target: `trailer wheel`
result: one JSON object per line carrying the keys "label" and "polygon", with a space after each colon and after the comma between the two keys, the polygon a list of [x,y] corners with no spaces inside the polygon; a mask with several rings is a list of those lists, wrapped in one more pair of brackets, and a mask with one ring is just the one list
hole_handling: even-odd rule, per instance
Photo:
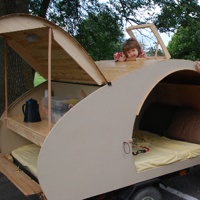
{"label": "trailer wheel", "polygon": [[149,186],[151,187],[146,187],[139,190],[134,194],[131,200],[162,200],[162,196],[158,189],[155,188],[155,187]]}

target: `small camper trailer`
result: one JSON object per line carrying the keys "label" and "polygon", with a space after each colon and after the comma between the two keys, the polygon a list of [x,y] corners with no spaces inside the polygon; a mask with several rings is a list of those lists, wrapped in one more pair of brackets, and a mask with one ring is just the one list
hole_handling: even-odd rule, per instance
{"label": "small camper trailer", "polygon": [[[0,134],[0,171],[6,175],[24,194],[28,195],[36,193],[45,195],[48,200],[79,200],[91,198],[97,199],[100,194],[103,199],[109,199],[107,195],[116,195],[118,199],[137,200],[146,198],[156,200],[162,199],[159,192],[153,185],[157,184],[162,176],[200,164],[200,110],[200,74],[196,72],[194,62],[186,60],[172,60],[161,38],[153,24],[135,26],[127,28],[127,32],[131,37],[135,37],[134,30],[139,29],[149,28],[155,36],[157,42],[155,53],[147,58],[138,58],[121,62],[110,60],[94,61],[76,40],[58,26],[42,18],[23,14],[16,14],[0,17],[0,35],[5,41],[7,45],[15,51],[40,74],[44,77],[47,81],[25,93],[11,105],[7,103],[8,97],[6,96],[5,111],[1,117]],[[159,48],[162,48],[163,56],[158,56]],[[7,90],[8,81],[5,77],[5,90]],[[23,171],[15,170],[19,164]],[[5,55],[5,71],[8,69]],[[13,159],[5,159],[9,156]]]}

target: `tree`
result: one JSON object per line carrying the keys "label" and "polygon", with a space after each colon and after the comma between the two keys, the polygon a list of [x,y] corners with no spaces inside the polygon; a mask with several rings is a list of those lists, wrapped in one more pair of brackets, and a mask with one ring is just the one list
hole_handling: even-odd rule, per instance
{"label": "tree", "polygon": [[200,23],[194,23],[192,24],[194,25],[183,28],[185,27],[179,27],[177,31],[174,35],[172,39],[169,43],[168,45],[168,49],[173,59],[174,58],[183,59],[196,60],[200,60]]}
{"label": "tree", "polygon": [[82,45],[91,56],[94,60],[111,59],[113,59],[113,53],[116,51],[121,51],[121,47],[123,40],[124,34],[123,36],[123,31],[121,27],[118,22],[119,18],[107,10],[102,10],[104,11],[101,11],[96,15],[92,13],[89,13],[88,18],[83,21],[78,27],[77,34],[75,37]]}
{"label": "tree", "polygon": [[[147,49],[146,55],[149,56],[155,56],[156,48],[152,47],[151,47]],[[164,56],[164,54],[162,50],[160,49],[158,49],[157,54],[157,56]]]}
{"label": "tree", "polygon": [[[25,92],[31,88],[33,87],[33,75],[31,67],[19,56],[10,48],[8,48],[8,78],[9,76],[8,83],[8,100],[10,105],[14,100],[20,96]],[[0,0],[0,16],[13,13],[28,13],[28,2],[25,0],[9,0],[3,1],[5,0]],[[0,84],[1,88],[0,97],[0,114],[2,114],[5,108],[5,94],[4,87],[5,89],[4,80],[5,80],[4,73],[4,42],[3,38],[0,38],[0,61],[1,59],[0,66],[0,71],[1,69],[0,78]]]}
{"label": "tree", "polygon": [[[89,13],[96,15],[100,12],[106,8],[109,13],[114,14],[119,18],[121,22],[123,21],[127,25],[131,25],[145,23],[152,22],[152,16],[154,16],[155,10],[154,12],[155,6],[153,0],[139,0],[135,1],[131,0],[110,0],[106,3],[102,3],[98,0],[51,0],[48,7],[47,11],[46,18],[54,22],[58,25],[62,27],[69,33],[73,36],[75,36],[79,25],[87,18]],[[41,9],[41,5],[44,5],[44,1],[48,0],[30,0],[30,11],[32,14],[39,15]],[[122,23],[118,25],[122,25],[122,29],[123,27]]]}
{"label": "tree", "polygon": [[[65,30],[77,39],[91,56],[94,60],[107,59],[113,59],[113,52],[116,51],[121,50],[121,45],[123,37],[123,25],[122,21],[118,16],[114,10],[111,10],[107,4],[103,4],[96,0],[87,0],[83,1],[79,0],[74,1],[64,0],[60,1],[52,0],[49,5],[46,15],[49,20],[54,22]],[[43,1],[30,0],[30,9],[32,13],[37,14]]]}
{"label": "tree", "polygon": [[65,30],[73,36],[75,35],[79,24],[85,19],[90,12],[97,13],[101,6],[101,5],[98,0],[53,0],[49,1],[49,5],[47,0],[29,0],[30,4],[30,12],[33,14],[37,15],[41,14],[43,9],[41,7],[42,5],[46,5],[45,9],[48,5],[48,9],[46,9],[46,18],[51,21],[54,22]]}
{"label": "tree", "polygon": [[[49,7],[47,10],[47,18],[55,23],[60,26],[73,36],[81,43],[83,47],[87,50],[94,60],[105,59],[112,59],[112,55],[114,51],[121,50],[121,45],[123,38],[122,33],[124,26],[123,22],[130,25],[144,23],[148,22],[144,14],[144,11],[154,8],[152,4],[151,5],[149,0],[138,1],[126,0],[111,0],[106,3],[101,3],[97,0],[75,0],[77,1],[64,0],[60,1],[56,0],[52,0],[49,5]],[[43,1],[41,0],[40,1],[30,0],[30,9],[33,14],[37,14]],[[106,12],[108,17],[102,20],[97,18],[102,18],[102,11]],[[106,45],[106,41],[109,41],[109,45]],[[122,29],[120,34],[118,29]],[[96,43],[95,49],[93,43]],[[116,25],[119,27],[116,30]],[[116,31],[115,34],[112,29]],[[98,26],[101,27],[98,30]],[[116,41],[116,36],[118,37]]]}
{"label": "tree", "polygon": [[180,1],[174,0],[154,0],[154,3],[160,7],[160,12],[155,16],[154,21],[155,25],[159,28],[160,32],[175,32],[174,37],[173,35],[172,41],[170,41],[168,45],[168,49],[172,57],[172,58],[185,59],[195,60],[200,59],[199,52],[200,41],[199,34],[200,22],[199,24],[200,18],[200,8],[198,0],[178,0]]}
{"label": "tree", "polygon": [[153,0],[153,3],[158,6],[159,6],[160,10],[160,12],[156,14],[152,20],[159,29],[161,32],[165,32],[172,31],[172,32],[176,31],[179,26],[185,27],[189,27],[190,26],[196,21],[196,22],[200,20],[200,7],[198,1],[199,0]]}

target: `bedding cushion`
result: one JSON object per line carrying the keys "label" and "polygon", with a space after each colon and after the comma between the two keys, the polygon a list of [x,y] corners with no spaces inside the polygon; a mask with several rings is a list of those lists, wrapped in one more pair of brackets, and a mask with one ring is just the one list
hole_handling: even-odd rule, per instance
{"label": "bedding cushion", "polygon": [[175,115],[174,116],[173,121],[170,126],[167,132],[167,134],[166,136],[170,138],[175,139],[181,140],[193,143],[200,144],[200,111],[199,111],[192,109],[186,108],[184,109],[182,108],[177,110]]}
{"label": "bedding cushion", "polygon": [[40,147],[38,145],[34,144],[30,144],[18,148],[12,151],[11,154],[17,161],[25,167],[36,177],[37,177],[37,164],[38,156],[40,151]]}
{"label": "bedding cushion", "polygon": [[[186,160],[192,158],[198,157],[200,154],[200,145],[178,140],[171,139],[164,136],[160,136],[160,135],[147,132],[145,131],[137,130],[133,132],[133,136],[135,137],[135,140],[132,148],[133,152],[137,152],[137,150],[145,147],[149,149],[144,153],[140,153],[136,155],[133,155],[133,159],[137,170],[139,172],[146,170],[152,169],[158,167],[165,166],[169,164]],[[172,167],[173,169],[173,164]]]}
{"label": "bedding cushion", "polygon": [[160,135],[165,135],[170,125],[172,119],[174,115],[177,108],[177,107],[163,104],[155,103],[151,103],[144,112],[141,118],[141,120],[139,126],[140,129],[143,130],[159,134]]}

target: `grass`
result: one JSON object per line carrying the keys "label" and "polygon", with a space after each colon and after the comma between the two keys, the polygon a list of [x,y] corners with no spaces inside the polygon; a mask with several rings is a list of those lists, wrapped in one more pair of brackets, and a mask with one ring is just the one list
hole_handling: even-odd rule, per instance
{"label": "grass", "polygon": [[37,72],[35,73],[34,82],[34,87],[35,87],[46,81],[46,79],[45,79]]}

